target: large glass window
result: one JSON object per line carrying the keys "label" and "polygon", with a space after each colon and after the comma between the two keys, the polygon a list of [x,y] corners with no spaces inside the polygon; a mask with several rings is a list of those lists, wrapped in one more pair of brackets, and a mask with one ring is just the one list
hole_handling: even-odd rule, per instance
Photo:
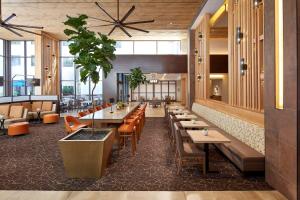
{"label": "large glass window", "polygon": [[[94,84],[89,80],[85,83],[81,82],[80,79],[80,70],[76,68],[76,66],[73,61],[74,61],[75,57],[69,53],[69,42],[65,41],[61,41],[60,45],[61,49],[61,53],[60,57],[61,61],[61,93],[63,100],[67,102],[71,99],[79,99],[83,101],[91,99],[91,95]],[[100,71],[100,81],[97,85],[95,89],[94,94],[95,99],[103,100],[102,99],[103,90],[102,83],[102,71]]]}
{"label": "large glass window", "polygon": [[153,55],[157,54],[156,43],[156,41],[135,41],[134,44],[134,54],[145,54],[143,55],[148,54]]}
{"label": "large glass window", "polygon": [[116,44],[116,49],[115,53],[118,54],[133,54],[133,41],[117,41]]}
{"label": "large glass window", "polygon": [[180,45],[181,47],[180,41],[158,41],[157,44],[157,54],[180,54],[180,49],[181,49]]}
{"label": "large glass window", "polygon": [[14,96],[16,96],[34,94],[34,89],[29,80],[35,77],[35,46],[33,41],[11,41],[11,70],[12,88],[12,92]]}
{"label": "large glass window", "polygon": [[4,72],[5,61],[4,46],[4,41],[2,40],[0,40],[0,96],[4,96],[4,85],[5,81],[4,76],[5,73]]}

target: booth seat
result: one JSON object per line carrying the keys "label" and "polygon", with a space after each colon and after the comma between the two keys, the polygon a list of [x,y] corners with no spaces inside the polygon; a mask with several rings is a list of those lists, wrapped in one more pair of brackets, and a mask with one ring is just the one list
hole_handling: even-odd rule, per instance
{"label": "booth seat", "polygon": [[30,119],[34,119],[38,118],[37,110],[40,109],[40,116],[42,119],[44,115],[51,114],[55,114],[56,112],[56,104],[50,101],[36,101],[31,104],[28,102],[23,103],[23,106],[28,108],[29,110],[29,114],[28,112],[29,118]]}
{"label": "booth seat", "polygon": [[233,116],[230,116],[200,104],[194,103],[192,108],[193,112],[209,122],[215,125],[215,128],[231,141],[230,143],[222,144],[216,144],[215,146],[244,173],[253,172],[263,172],[265,169],[264,142],[264,129],[257,126],[257,125],[244,121]]}
{"label": "booth seat", "polygon": [[6,129],[11,124],[19,122],[24,122],[28,120],[28,109],[24,108],[22,105],[18,105],[2,104],[4,105],[0,105],[0,115],[4,116],[5,117],[4,126]]}

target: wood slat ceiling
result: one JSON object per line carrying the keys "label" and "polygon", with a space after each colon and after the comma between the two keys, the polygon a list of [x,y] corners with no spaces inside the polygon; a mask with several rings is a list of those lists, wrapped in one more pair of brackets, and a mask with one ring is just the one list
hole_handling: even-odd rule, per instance
{"label": "wood slat ceiling", "polygon": [[[142,38],[145,36],[155,38],[162,34],[166,37],[170,34],[170,37],[186,37],[186,31],[203,0],[120,0],[120,16],[124,15],[133,4],[137,7],[134,12],[128,19],[128,21],[155,19],[155,23],[149,24],[142,24],[136,25],[136,27],[146,29],[151,31],[150,35],[134,31],[130,31],[134,37]],[[93,0],[2,0],[2,14],[4,18],[12,13],[16,13],[17,17],[11,21],[11,23],[43,26],[46,28],[43,30],[49,32],[61,39],[65,39],[63,32],[65,26],[61,23],[66,20],[66,15],[74,16],[78,14],[86,14],[95,17],[105,19],[109,19],[95,5]],[[103,1],[98,1],[111,15],[116,16],[116,0],[101,0]],[[7,30],[0,29],[0,37],[7,39],[21,39],[5,31]],[[111,27],[103,27],[99,28],[93,28],[93,30],[108,33],[111,29]],[[113,38],[117,39],[122,38],[126,39],[122,32],[118,31],[113,34]],[[88,24],[91,26],[105,24],[102,22],[90,19]],[[25,38],[34,38],[24,34]]]}

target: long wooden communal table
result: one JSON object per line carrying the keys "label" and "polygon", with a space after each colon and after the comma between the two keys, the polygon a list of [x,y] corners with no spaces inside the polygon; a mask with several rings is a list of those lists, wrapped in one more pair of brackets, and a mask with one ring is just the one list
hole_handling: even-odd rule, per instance
{"label": "long wooden communal table", "polygon": [[[106,108],[99,111],[96,111],[94,117],[95,127],[98,128],[105,127],[106,124],[119,124],[123,123],[124,119],[132,113],[140,104],[139,102],[130,102],[127,107],[124,108],[119,110],[116,109],[116,105],[113,105],[113,113],[111,113],[111,107]],[[85,116],[80,118],[79,117],[80,121],[91,121],[93,116],[93,114],[89,114]]]}

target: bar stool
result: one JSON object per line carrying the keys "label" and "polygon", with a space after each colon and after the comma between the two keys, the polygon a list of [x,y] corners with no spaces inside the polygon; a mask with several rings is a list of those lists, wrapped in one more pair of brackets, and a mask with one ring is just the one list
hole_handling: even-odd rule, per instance
{"label": "bar stool", "polygon": [[118,128],[118,132],[121,139],[123,140],[124,146],[125,148],[126,142],[126,138],[131,138],[131,141],[132,155],[135,155],[136,149],[136,123],[138,119],[138,117],[136,117],[133,121],[129,123],[129,122],[125,119],[123,124]]}
{"label": "bar stool", "polygon": [[137,143],[140,139],[143,127],[142,120],[143,122],[143,114],[141,113],[136,113],[138,114],[134,114],[125,119],[127,123],[134,123],[132,122],[136,121],[136,129]]}

